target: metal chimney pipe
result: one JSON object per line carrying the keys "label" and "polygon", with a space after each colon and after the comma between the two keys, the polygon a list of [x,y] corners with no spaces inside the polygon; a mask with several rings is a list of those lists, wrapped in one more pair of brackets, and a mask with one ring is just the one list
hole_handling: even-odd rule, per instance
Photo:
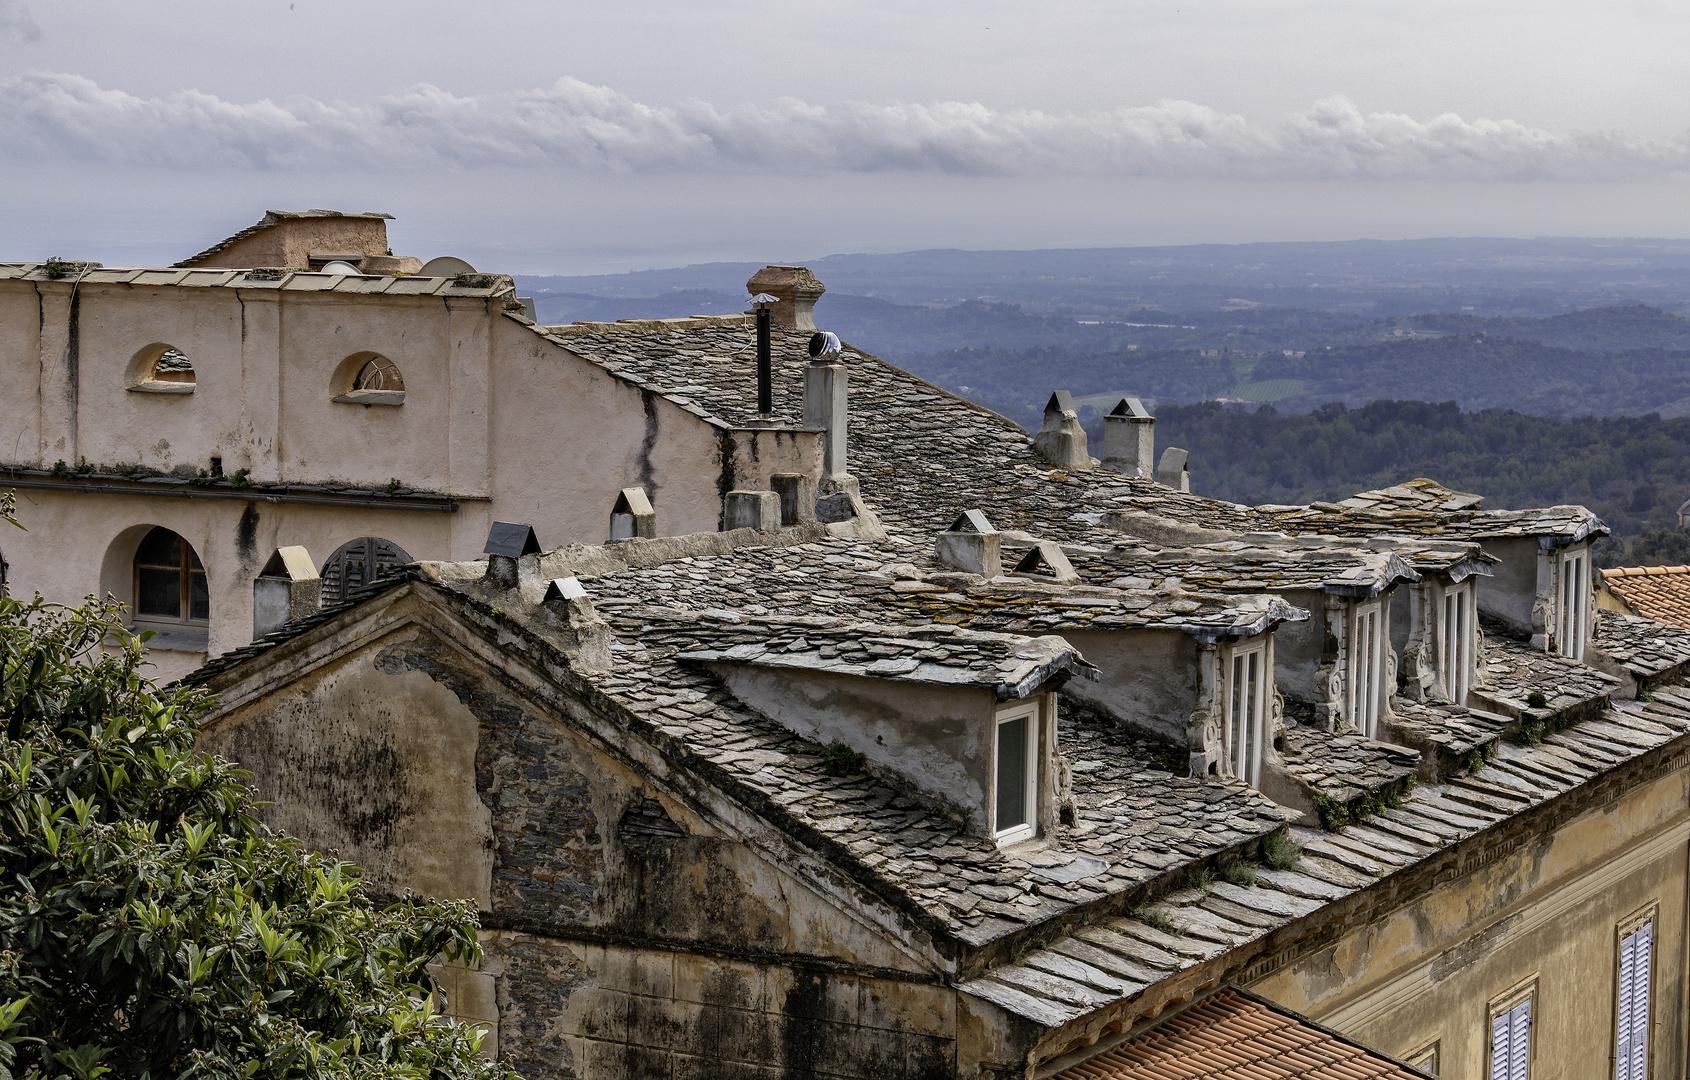
{"label": "metal chimney pipe", "polygon": [[758,412],[766,416],[772,412],[771,314],[768,304],[759,304],[756,311],[757,341],[757,378]]}

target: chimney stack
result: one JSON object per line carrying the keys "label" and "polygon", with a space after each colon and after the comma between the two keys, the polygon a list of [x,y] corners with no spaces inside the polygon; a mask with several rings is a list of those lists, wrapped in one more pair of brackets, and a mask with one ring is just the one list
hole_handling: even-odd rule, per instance
{"label": "chimney stack", "polygon": [[1035,452],[1047,461],[1068,472],[1089,472],[1096,462],[1088,454],[1086,433],[1080,423],[1070,395],[1067,391],[1060,390],[1053,393],[1045,408],[1043,423],[1034,440]]}
{"label": "chimney stack", "polygon": [[747,289],[751,294],[768,293],[776,299],[769,305],[774,323],[788,329],[811,331],[815,329],[813,310],[815,303],[825,291],[825,287],[806,267],[771,265],[760,270],[747,281]]}
{"label": "chimney stack", "polygon": [[288,622],[315,614],[321,608],[321,580],[305,547],[299,546],[278,547],[254,582],[254,639],[260,638]]}
{"label": "chimney stack", "polygon": [[939,535],[936,545],[936,558],[940,564],[949,568],[993,579],[1002,575],[1001,535],[980,510],[968,510],[959,515],[947,531]]}
{"label": "chimney stack", "polygon": [[508,590],[517,588],[521,575],[518,564],[532,556],[530,570],[535,577],[538,572],[538,556],[542,550],[532,527],[527,524],[500,522],[494,521],[483,552],[489,556],[488,569],[482,580],[495,587]]}
{"label": "chimney stack", "polygon": [[1149,480],[1155,479],[1154,439],[1154,419],[1137,397],[1124,397],[1105,418],[1103,469]]}
{"label": "chimney stack", "polygon": [[548,581],[541,607],[552,615],[561,632],[564,651],[576,669],[585,673],[605,673],[611,668],[611,632],[607,622],[599,616],[580,581],[572,576]]}

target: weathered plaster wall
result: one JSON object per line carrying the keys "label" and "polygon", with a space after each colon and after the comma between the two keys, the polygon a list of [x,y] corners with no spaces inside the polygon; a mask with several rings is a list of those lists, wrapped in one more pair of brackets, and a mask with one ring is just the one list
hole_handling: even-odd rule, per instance
{"label": "weathered plaster wall", "polygon": [[1497,557],[1501,561],[1492,567],[1493,576],[1479,580],[1478,605],[1482,613],[1501,620],[1517,633],[1529,635],[1533,633],[1533,609],[1539,586],[1539,546],[1536,538],[1521,538],[1485,540],[1484,547],[1486,552]]}
{"label": "weathered plaster wall", "polygon": [[304,218],[283,220],[240,241],[194,265],[221,268],[282,267],[306,268],[311,252],[385,254],[388,248],[385,219]]}
{"label": "weathered plaster wall", "polygon": [[[7,528],[3,540],[14,594],[27,597],[36,592],[55,602],[74,604],[90,593],[110,593],[126,604],[133,603],[133,555],[148,527],[162,526],[183,535],[205,564],[210,598],[209,651],[214,655],[252,641],[252,582],[277,546],[304,545],[318,567],[342,544],[362,536],[380,536],[420,559],[447,548],[455,514],[364,510],[264,502],[89,494],[36,489],[18,490],[18,515],[28,532]],[[154,678],[175,678],[198,666],[204,655],[153,651]]]}
{"label": "weathered plaster wall", "polygon": [[1646,905],[1657,904],[1652,1076],[1678,1076],[1685,1072],[1685,986],[1686,852],[1690,837],[1685,761],[1679,759],[1664,777],[1636,786],[1602,808],[1571,820],[1549,835],[1486,838],[1498,857],[1341,937],[1336,944],[1252,983],[1251,989],[1392,1054],[1405,1055],[1435,1038],[1441,1040],[1441,1076],[1476,1077],[1484,1074],[1488,1003],[1529,978],[1538,979],[1533,1076],[1594,1077],[1612,1073],[1617,926]]}
{"label": "weathered plaster wall", "polygon": [[845,1077],[950,1076],[956,1072],[954,997],[917,955],[824,897],[800,875],[802,853],[771,854],[733,833],[724,820],[651,780],[623,753],[596,742],[565,717],[591,707],[576,697],[560,699],[562,713],[540,712],[428,624],[429,608],[401,595],[370,625],[330,626],[311,647],[277,659],[277,690],[263,679],[224,689],[239,703],[211,722],[206,744],[253,768],[260,795],[286,803],[265,812],[315,846],[331,846],[369,867],[380,889],[471,890],[485,909],[487,956],[478,971],[453,977],[465,1017],[484,1020],[493,1000],[500,1055],[532,1080],[613,1075],[796,1075],[818,1070]]}
{"label": "weathered plaster wall", "polygon": [[1098,682],[1074,679],[1062,688],[1065,696],[1097,706],[1122,720],[1144,728],[1180,747],[1188,745],[1188,726],[1199,697],[1198,649],[1194,639],[1180,631],[1064,631],[1062,636],[1101,672]]}
{"label": "weathered plaster wall", "polygon": [[951,803],[975,833],[990,832],[987,813],[994,758],[996,696],[987,689],[950,687],[737,664],[717,664],[710,667],[737,696],[804,737],[825,745],[837,738],[879,766],[909,779],[919,790]]}
{"label": "weathered plaster wall", "polygon": [[[0,396],[0,461],[33,460],[45,452],[40,441],[42,374],[40,299],[34,288],[0,288],[0,362],[0,385],[6,389]],[[47,448],[57,454],[58,447]]]}
{"label": "weathered plaster wall", "polygon": [[1311,617],[1305,621],[1281,623],[1275,631],[1275,676],[1278,690],[1288,698],[1305,703],[1327,702],[1332,692],[1328,673],[1321,669],[1332,664],[1342,627],[1330,625],[1326,593],[1316,590],[1280,590],[1279,594],[1289,603],[1309,611]]}

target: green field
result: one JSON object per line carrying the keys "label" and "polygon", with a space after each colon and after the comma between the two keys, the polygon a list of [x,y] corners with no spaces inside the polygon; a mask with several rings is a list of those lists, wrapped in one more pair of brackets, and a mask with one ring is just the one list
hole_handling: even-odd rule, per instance
{"label": "green field", "polygon": [[1283,378],[1260,381],[1250,381],[1239,383],[1233,390],[1230,396],[1237,399],[1255,402],[1272,402],[1302,394],[1305,385],[1303,380]]}

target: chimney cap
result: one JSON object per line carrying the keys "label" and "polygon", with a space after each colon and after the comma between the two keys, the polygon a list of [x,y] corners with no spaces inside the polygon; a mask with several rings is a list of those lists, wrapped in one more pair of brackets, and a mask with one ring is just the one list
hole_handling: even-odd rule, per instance
{"label": "chimney cap", "polygon": [[621,489],[613,506],[612,513],[621,513],[637,515],[653,514],[653,507],[643,487],[636,486]]}
{"label": "chimney cap", "polygon": [[755,305],[761,305],[779,303],[779,298],[766,292],[759,292],[751,298],[750,302]]}
{"label": "chimney cap", "polygon": [[285,578],[296,581],[303,581],[317,579],[318,575],[306,548],[302,546],[286,546],[277,548],[262,569],[259,576]]}
{"label": "chimney cap", "polygon": [[496,522],[492,524],[484,550],[485,554],[519,558],[526,555],[540,553],[542,549],[531,525],[523,523]]}
{"label": "chimney cap", "polygon": [[841,352],[842,344],[839,338],[833,332],[818,331],[810,337],[807,348],[812,359],[819,360],[823,357]]}
{"label": "chimney cap", "polygon": [[1044,412],[1047,416],[1055,412],[1067,413],[1076,411],[1069,391],[1063,390],[1057,390],[1052,395],[1045,407]]}
{"label": "chimney cap", "polygon": [[587,594],[583,586],[575,576],[570,576],[551,580],[548,584],[544,598],[543,603],[559,600],[568,600],[585,598]]}
{"label": "chimney cap", "polygon": [[1151,418],[1151,415],[1142,403],[1140,399],[1134,396],[1128,396],[1122,398],[1108,415],[1113,416],[1128,416],[1136,418]]}
{"label": "chimney cap", "polygon": [[998,532],[979,509],[970,509],[962,512],[953,522],[947,531],[952,532],[978,533],[985,534]]}

